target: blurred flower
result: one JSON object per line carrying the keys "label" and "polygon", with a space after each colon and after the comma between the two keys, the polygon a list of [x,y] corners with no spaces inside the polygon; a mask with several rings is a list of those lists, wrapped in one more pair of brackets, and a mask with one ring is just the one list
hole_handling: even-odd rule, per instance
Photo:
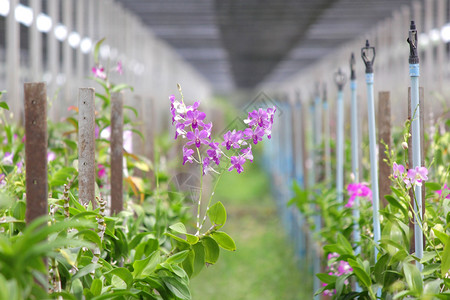
{"label": "blurred flower", "polygon": [[47,153],[47,161],[50,162],[54,160],[55,160],[56,156],[56,154],[54,152],[50,151]]}
{"label": "blurred flower", "polygon": [[450,199],[450,192],[449,194],[450,188],[446,185],[448,184],[444,184],[443,188],[441,190],[437,190],[436,192],[439,196],[439,198],[441,198],[443,193],[448,193],[445,198],[448,199]]}
{"label": "blurred flower", "polygon": [[125,150],[129,153],[132,153],[133,151],[132,130],[125,130],[123,133],[123,146]]}
{"label": "blurred flower", "polygon": [[13,153],[5,152],[2,162],[4,164],[8,165],[12,165],[13,163]]}
{"label": "blurred flower", "polygon": [[20,161],[16,164],[17,168],[17,173],[20,174],[23,172],[23,161]]}
{"label": "blurred flower", "polygon": [[106,73],[104,72],[104,68],[100,66],[96,67],[93,67],[92,70],[93,74],[94,72],[94,77],[102,79],[106,79]]}
{"label": "blurred flower", "polygon": [[408,170],[406,180],[405,182],[408,188],[412,185],[422,186],[421,185],[424,180],[428,180],[427,176],[428,172],[427,168],[423,167],[415,167],[417,168]]}
{"label": "blurred flower", "polygon": [[393,164],[393,174],[394,178],[403,177],[404,175],[405,169],[403,165],[398,165],[395,161]]}
{"label": "blurred flower", "polygon": [[402,142],[402,144],[401,144],[403,149],[405,150],[408,149],[408,144],[406,142]]}
{"label": "blurred flower", "polygon": [[368,198],[371,202],[372,198],[372,192],[370,188],[364,183],[352,183],[347,186],[347,190],[350,197],[345,207],[352,207],[354,203],[355,198],[358,197]]}
{"label": "blurred flower", "polygon": [[121,76],[123,73],[122,62],[119,60],[117,63],[116,70]]}
{"label": "blurred flower", "polygon": [[107,176],[106,171],[106,167],[105,169],[104,165],[100,164],[98,164],[98,177],[101,178],[105,177]]}
{"label": "blurred flower", "polygon": [[1,173],[0,174],[0,187],[4,187],[6,185],[6,181],[5,178],[6,178],[5,174]]}

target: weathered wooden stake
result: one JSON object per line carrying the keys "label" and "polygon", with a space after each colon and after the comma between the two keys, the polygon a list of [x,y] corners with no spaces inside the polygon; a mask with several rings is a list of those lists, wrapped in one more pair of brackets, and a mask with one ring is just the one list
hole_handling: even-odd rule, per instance
{"label": "weathered wooden stake", "polygon": [[78,145],[79,157],[78,161],[79,183],[79,200],[81,204],[86,205],[91,202],[93,207],[96,208],[95,195],[95,106],[94,99],[95,92],[94,88],[80,88],[79,91],[78,103],[79,113],[79,130],[78,139],[79,137]]}
{"label": "weathered wooden stake", "polygon": [[[420,135],[421,143],[421,165],[425,167],[424,152],[423,146],[424,144],[424,117],[425,113],[424,108],[424,91],[423,87],[419,87],[419,107],[421,112],[420,117],[420,127],[421,137]],[[414,222],[414,218],[412,218],[409,223],[410,235],[411,239],[410,248],[410,252],[411,254],[415,252]],[[412,140],[413,139],[409,138],[408,143],[408,165],[407,169],[412,168]],[[426,215],[425,214],[425,194],[426,192],[425,185],[422,185],[421,191],[422,195],[422,216]],[[411,88],[408,88],[408,119],[411,120],[411,100],[410,102],[411,94]],[[414,190],[410,188],[410,192],[411,204],[414,208]],[[425,246],[425,238],[424,240],[424,248]],[[410,132],[411,134],[411,127]]]}
{"label": "weathered wooden stake", "polygon": [[29,223],[36,218],[48,214],[48,205],[47,201],[48,197],[47,178],[47,112],[46,114],[47,105],[46,84],[42,82],[37,83],[24,83],[25,107],[25,153],[26,175],[26,200],[27,204],[26,215],[26,222]]}
{"label": "weathered wooden stake", "polygon": [[123,93],[113,93],[111,99],[111,215],[119,213],[123,208]]}
{"label": "weathered wooden stake", "polygon": [[379,158],[378,162],[379,166],[379,190],[381,197],[381,203],[384,208],[388,204],[384,196],[391,193],[390,186],[390,182],[389,177],[392,171],[388,164],[383,160],[387,159],[385,152],[385,143],[391,150],[391,114],[390,93],[386,91],[379,92],[378,115],[378,146]]}

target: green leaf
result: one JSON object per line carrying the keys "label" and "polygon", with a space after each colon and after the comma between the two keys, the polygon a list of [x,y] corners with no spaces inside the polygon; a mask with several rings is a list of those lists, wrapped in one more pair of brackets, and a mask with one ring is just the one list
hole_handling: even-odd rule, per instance
{"label": "green leaf", "polygon": [[135,115],[137,117],[138,117],[138,113],[137,109],[133,108],[135,107],[125,105],[124,104],[123,109],[128,109],[132,111]]}
{"label": "green leaf", "polygon": [[90,273],[98,268],[102,267],[101,266],[100,264],[96,264],[92,263],[82,268],[72,277],[72,281],[74,282],[75,280],[84,276]]}
{"label": "green leaf", "polygon": [[1,102],[0,103],[0,108],[2,108],[6,110],[9,110],[9,107],[7,103],[3,101]]}
{"label": "green leaf", "polygon": [[421,296],[423,291],[423,280],[421,275],[419,271],[415,265],[408,263],[404,263],[403,266],[406,281],[411,291],[417,296]]}
{"label": "green leaf", "polygon": [[119,277],[125,282],[128,289],[130,288],[133,282],[133,276],[129,270],[125,268],[121,267],[120,268],[116,268],[104,274],[105,276],[112,275]]}
{"label": "green leaf", "polygon": [[97,42],[94,49],[94,60],[95,64],[99,65],[98,64],[99,62],[98,55],[99,57],[99,52],[101,45],[105,40],[107,38],[103,38]]}
{"label": "green leaf", "polygon": [[391,195],[384,195],[385,199],[389,202],[389,204],[401,210],[403,214],[407,213],[407,209],[402,203],[398,201],[399,200]]}
{"label": "green leaf", "polygon": [[187,258],[183,261],[182,265],[186,273],[189,277],[191,277],[194,271],[194,264],[195,254],[193,250],[189,250],[189,252]]}
{"label": "green leaf", "polygon": [[111,284],[114,288],[121,289],[126,289],[127,286],[125,282],[119,277],[115,275],[113,275],[111,280]]}
{"label": "green leaf", "polygon": [[333,275],[331,275],[324,273],[319,273],[315,275],[319,278],[319,280],[322,282],[328,284],[335,283],[337,279],[337,276]]}
{"label": "green leaf", "polygon": [[445,233],[435,228],[432,228],[432,229],[435,234],[443,244],[448,244],[449,236]]}
{"label": "green leaf", "polygon": [[189,287],[180,280],[179,280],[175,277],[168,277],[164,276],[160,278],[164,281],[164,282],[168,289],[178,298],[184,300],[190,300],[191,298]]}
{"label": "green leaf", "polygon": [[354,260],[353,259],[349,259],[348,262],[352,268],[354,273],[362,285],[366,287],[368,289],[372,288],[371,287],[372,282],[369,275],[364,269],[364,267]]}
{"label": "green leaf", "polygon": [[344,254],[353,255],[353,249],[349,241],[340,233],[338,233],[337,238],[337,243],[344,249],[346,253]]}
{"label": "green leaf", "polygon": [[95,278],[97,279],[94,279],[91,285],[91,289],[90,290],[94,296],[99,296],[101,293],[103,285],[103,283],[99,278]]}
{"label": "green leaf", "polygon": [[212,224],[216,225],[217,228],[221,228],[226,222],[227,216],[225,208],[221,202],[220,201],[211,206],[207,213]]}
{"label": "green leaf", "polygon": [[186,239],[189,244],[193,245],[197,243],[198,243],[199,239],[197,236],[189,234],[186,234]]}
{"label": "green leaf", "polygon": [[205,252],[204,247],[202,243],[198,243],[194,245],[193,244],[192,248],[195,254],[194,261],[194,269],[193,276],[198,275],[205,265]]}
{"label": "green leaf", "polygon": [[74,235],[74,237],[79,236],[83,236],[83,238],[89,241],[94,242],[97,246],[97,247],[101,248],[102,244],[101,240],[98,234],[95,232],[89,229],[85,230],[80,231]]}
{"label": "green leaf", "polygon": [[390,256],[388,252],[380,257],[375,265],[374,270],[375,279],[377,283],[382,284],[383,284],[384,278],[384,272],[386,269]]}
{"label": "green leaf", "polygon": [[189,253],[189,250],[185,250],[180,252],[179,252],[169,257],[166,261],[167,263],[172,264],[177,264],[181,263],[185,260]]}
{"label": "green leaf", "polygon": [[131,86],[127,84],[117,84],[119,85],[115,85],[110,89],[111,93],[115,92],[119,92],[125,89],[131,89],[129,90],[134,91],[134,88]]}
{"label": "green leaf", "polygon": [[215,240],[207,236],[202,239],[202,243],[204,247],[205,251],[205,259],[206,263],[212,264],[216,263],[219,257],[220,252],[220,248]]}
{"label": "green leaf", "polygon": [[437,190],[441,190],[442,188],[440,184],[439,183],[431,182],[425,182],[425,186],[426,190],[437,191]]}
{"label": "green leaf", "polygon": [[444,247],[444,249],[442,253],[441,271],[441,275],[444,279],[446,273],[447,273],[450,268],[450,237],[448,237]]}
{"label": "green leaf", "polygon": [[184,224],[180,222],[177,223],[170,226],[168,227],[172,230],[178,233],[182,234],[186,234],[187,232],[186,228]]}
{"label": "green leaf", "polygon": [[160,261],[160,256],[159,251],[154,251],[153,253],[146,258],[142,260],[138,260],[133,263],[133,269],[134,267],[133,276],[135,278],[144,278],[149,275],[153,272]]}
{"label": "green leaf", "polygon": [[221,247],[226,250],[233,251],[237,250],[236,249],[236,246],[234,241],[229,235],[224,232],[217,231],[212,233],[211,236],[218,244]]}

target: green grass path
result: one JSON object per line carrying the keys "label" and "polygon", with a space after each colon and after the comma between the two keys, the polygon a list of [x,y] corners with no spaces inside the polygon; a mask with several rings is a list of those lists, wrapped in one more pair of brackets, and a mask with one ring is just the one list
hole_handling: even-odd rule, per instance
{"label": "green grass path", "polygon": [[222,201],[227,210],[228,216],[227,222],[223,229],[235,240],[237,247],[237,252],[221,251],[220,258],[217,264],[209,267],[191,280],[193,300],[277,300],[308,299],[312,298],[307,292],[311,279],[306,275],[302,275],[298,268],[298,262],[295,258],[294,251],[287,240],[270,193],[268,177],[255,165],[250,166],[246,164],[245,172],[239,175],[234,172],[224,174],[217,188],[215,195],[216,201]]}

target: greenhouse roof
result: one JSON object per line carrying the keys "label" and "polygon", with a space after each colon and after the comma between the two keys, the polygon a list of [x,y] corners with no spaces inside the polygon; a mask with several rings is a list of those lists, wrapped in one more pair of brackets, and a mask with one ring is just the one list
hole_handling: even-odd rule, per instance
{"label": "greenhouse roof", "polygon": [[326,55],[339,46],[367,32],[381,20],[391,15],[394,9],[410,4],[410,0],[279,0],[275,1],[257,0],[233,1],[225,0],[120,0],[123,6],[138,15],[156,34],[175,48],[177,52],[208,78],[217,90],[227,90],[234,87],[241,88],[252,88],[263,82],[280,82]]}

